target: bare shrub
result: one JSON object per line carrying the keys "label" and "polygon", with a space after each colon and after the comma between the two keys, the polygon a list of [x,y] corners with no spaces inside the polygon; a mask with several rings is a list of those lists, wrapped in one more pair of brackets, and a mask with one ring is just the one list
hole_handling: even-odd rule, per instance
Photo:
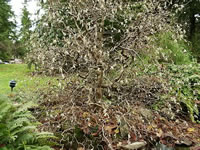
{"label": "bare shrub", "polygon": [[[167,2],[151,0],[139,1],[133,1],[129,0],[123,1],[120,0],[114,1],[95,0],[83,1],[68,0],[65,2],[58,1],[48,4],[46,10],[47,12],[32,37],[31,47],[32,51],[30,58],[35,60],[39,64],[42,71],[52,74],[59,73],[65,78],[69,73],[73,73],[73,75],[82,78],[85,88],[95,93],[95,98],[92,100],[100,100],[104,96],[102,88],[111,88],[116,83],[125,83],[129,81],[131,75],[127,73],[130,65],[133,63],[136,58],[140,58],[139,54],[150,48],[149,37],[162,30],[168,31],[169,27],[170,14],[165,7]],[[116,74],[114,78],[107,77],[115,70]]]}

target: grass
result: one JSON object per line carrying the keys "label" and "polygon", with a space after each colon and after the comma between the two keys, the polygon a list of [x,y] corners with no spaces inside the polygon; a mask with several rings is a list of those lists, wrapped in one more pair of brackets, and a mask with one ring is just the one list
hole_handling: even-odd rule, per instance
{"label": "grass", "polygon": [[39,76],[32,76],[31,74],[31,70],[29,70],[25,64],[0,64],[0,95],[7,95],[11,93],[11,90],[9,86],[9,81],[12,80],[16,80],[17,82],[17,84],[15,88],[14,89],[14,93],[21,92],[19,91],[27,92],[36,91],[40,89],[48,86],[49,81],[53,81],[56,80],[56,79],[52,77],[48,77],[43,75]]}

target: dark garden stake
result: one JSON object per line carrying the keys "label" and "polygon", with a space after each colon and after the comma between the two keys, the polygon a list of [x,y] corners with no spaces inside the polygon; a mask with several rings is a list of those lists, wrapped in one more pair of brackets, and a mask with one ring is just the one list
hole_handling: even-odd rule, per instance
{"label": "dark garden stake", "polygon": [[11,80],[9,86],[11,87],[11,91],[12,93],[13,89],[16,85],[16,81],[15,80]]}

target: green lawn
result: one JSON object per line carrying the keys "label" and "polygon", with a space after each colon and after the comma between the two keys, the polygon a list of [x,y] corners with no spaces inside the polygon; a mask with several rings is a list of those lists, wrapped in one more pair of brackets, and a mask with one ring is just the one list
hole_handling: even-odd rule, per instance
{"label": "green lawn", "polygon": [[1,94],[5,95],[9,94],[11,90],[9,86],[9,81],[11,80],[15,80],[17,81],[17,85],[15,89],[14,87],[14,91],[15,93],[21,91],[26,92],[36,91],[43,87],[48,86],[48,82],[50,81],[54,81],[56,79],[52,77],[42,76],[32,76],[31,74],[31,70],[29,70],[25,64],[10,64],[4,65],[6,64],[0,64],[0,96]]}

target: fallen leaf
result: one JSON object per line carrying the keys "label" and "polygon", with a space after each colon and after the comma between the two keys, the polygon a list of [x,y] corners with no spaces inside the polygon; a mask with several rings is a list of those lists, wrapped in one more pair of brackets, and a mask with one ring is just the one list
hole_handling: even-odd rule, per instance
{"label": "fallen leaf", "polygon": [[84,112],[82,116],[84,117],[82,118],[86,118],[90,115],[89,114],[88,112]]}
{"label": "fallen leaf", "polygon": [[153,130],[151,129],[157,128],[157,125],[154,123],[153,123],[147,127],[148,131]]}
{"label": "fallen leaf", "polygon": [[175,143],[178,145],[183,146],[191,146],[193,143],[189,138],[183,137],[181,138],[179,143]]}
{"label": "fallen leaf", "polygon": [[117,127],[117,129],[113,131],[117,134],[119,133],[119,129]]}
{"label": "fallen leaf", "polygon": [[136,135],[134,134],[136,133],[130,132],[130,135],[131,139],[130,137],[131,142],[135,142],[137,139]]}
{"label": "fallen leaf", "polygon": [[187,131],[190,132],[194,132],[195,130],[195,128],[188,128]]}
{"label": "fallen leaf", "polygon": [[145,146],[147,143],[145,142],[135,142],[130,144],[124,145],[121,144],[123,143],[120,143],[116,146],[121,147],[127,149],[133,150],[138,149]]}
{"label": "fallen leaf", "polygon": [[155,134],[159,137],[161,137],[163,133],[162,129],[159,128],[157,133]]}
{"label": "fallen leaf", "polygon": [[110,135],[111,134],[112,134],[115,129],[117,129],[117,125],[107,125],[104,127],[105,131],[108,131]]}
{"label": "fallen leaf", "polygon": [[78,147],[80,148],[77,148],[77,150],[84,150],[86,149],[82,147]]}

